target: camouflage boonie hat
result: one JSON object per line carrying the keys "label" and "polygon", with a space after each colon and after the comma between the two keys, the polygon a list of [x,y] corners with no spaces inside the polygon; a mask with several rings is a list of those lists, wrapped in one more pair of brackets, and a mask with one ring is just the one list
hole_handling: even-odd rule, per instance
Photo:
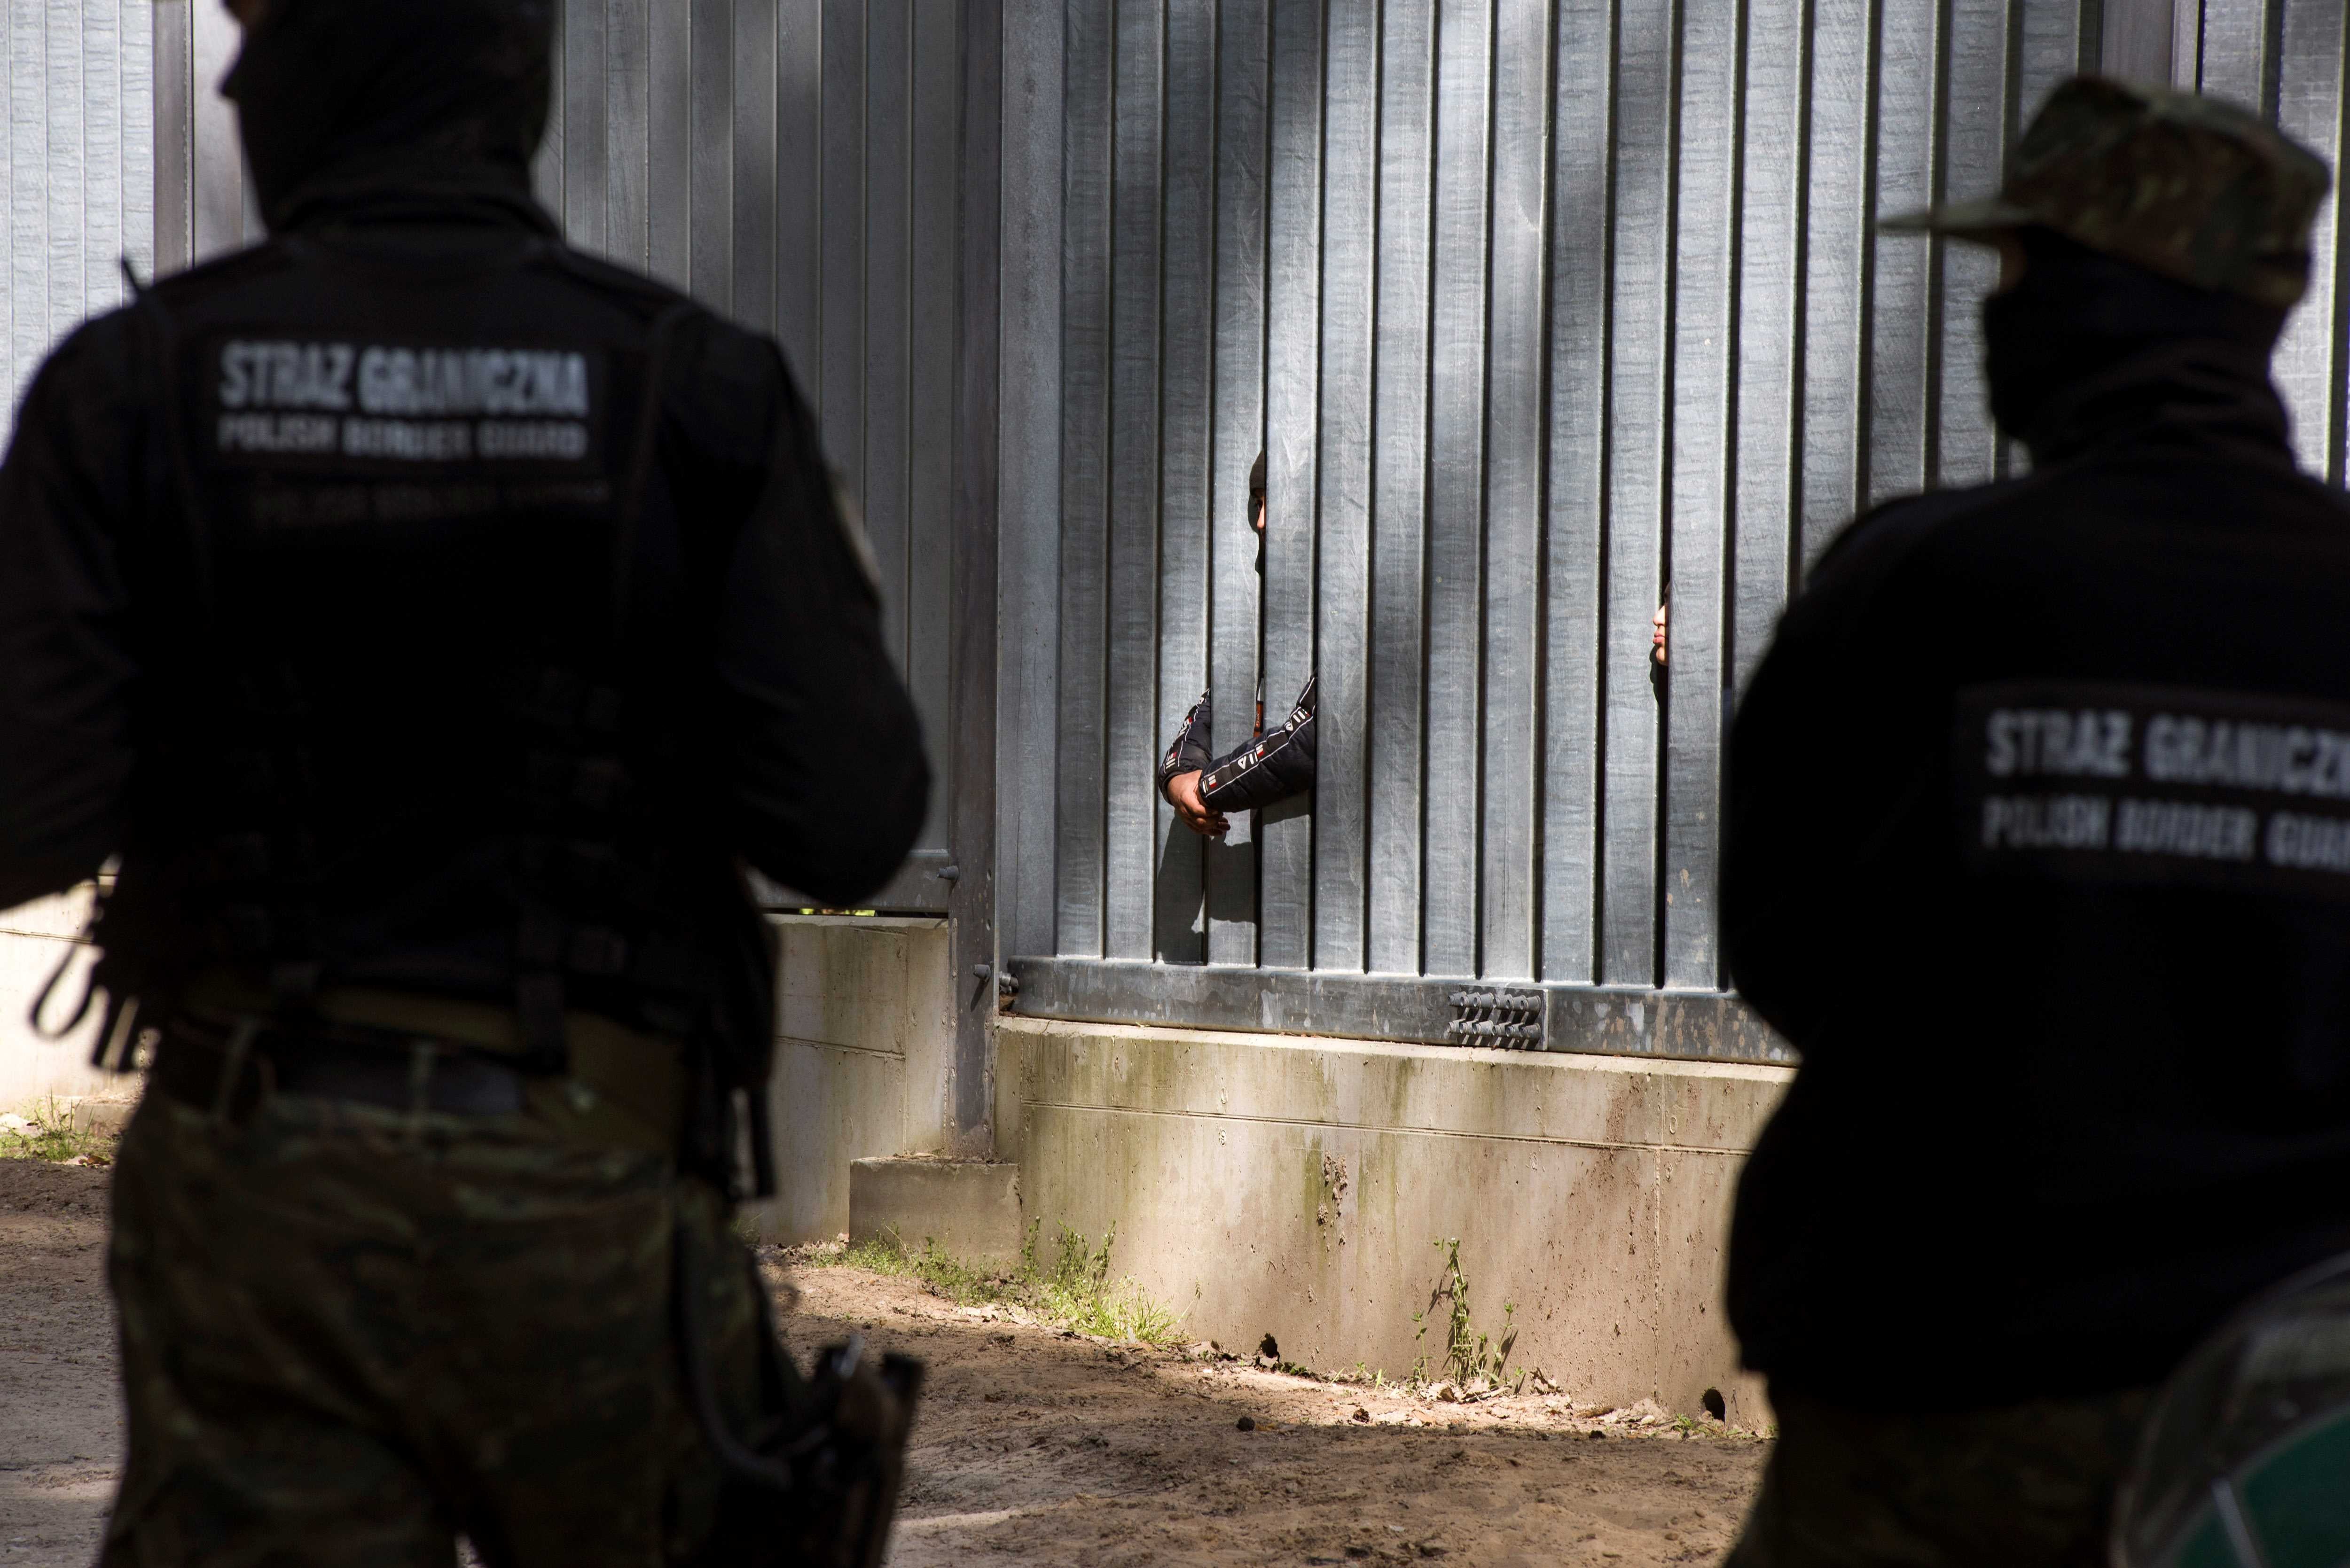
{"label": "camouflage boonie hat", "polygon": [[2332,184],[2327,162],[2243,109],[2222,100],[2084,75],[2058,86],[2024,132],[1997,197],[1886,219],[1879,226],[1887,231],[1926,231],[1975,238],[2023,225],[2041,224],[2092,249],[2201,288],[2236,294],[2273,308],[2290,307],[2307,286],[2311,219]]}

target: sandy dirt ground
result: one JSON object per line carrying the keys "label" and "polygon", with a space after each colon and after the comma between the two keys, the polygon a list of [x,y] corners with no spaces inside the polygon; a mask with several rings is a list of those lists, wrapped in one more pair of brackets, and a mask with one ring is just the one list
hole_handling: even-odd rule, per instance
{"label": "sandy dirt ground", "polygon": [[[1733,1536],[1768,1449],[1760,1439],[1712,1430],[1679,1431],[1652,1409],[1580,1411],[1563,1397],[1531,1394],[1461,1404],[1290,1376],[1205,1351],[1154,1351],[1071,1335],[1001,1307],[958,1307],[906,1281],[837,1266],[791,1271],[781,1253],[764,1260],[780,1291],[787,1273],[801,1296],[785,1331],[798,1355],[852,1331],[926,1360],[930,1376],[891,1562],[899,1568],[987,1562],[1062,1564],[1288,1564],[1428,1562],[1485,1565],[1713,1563]],[[120,1421],[112,1383],[112,1326],[103,1282],[105,1170],[0,1159],[0,1568],[77,1568],[92,1561],[120,1459]]]}

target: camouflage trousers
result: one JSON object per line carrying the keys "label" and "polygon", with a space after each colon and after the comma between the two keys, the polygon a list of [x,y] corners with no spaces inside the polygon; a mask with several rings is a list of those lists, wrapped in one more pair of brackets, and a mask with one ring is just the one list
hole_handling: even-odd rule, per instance
{"label": "camouflage trousers", "polygon": [[338,1568],[450,1568],[461,1532],[492,1568],[630,1568],[694,1562],[713,1528],[721,1479],[682,1391],[671,1318],[672,1240],[684,1239],[706,1264],[694,1274],[721,1410],[737,1433],[767,1413],[758,1361],[766,1319],[721,1196],[656,1153],[583,1144],[539,1117],[398,1112],[288,1095],[263,1101],[240,1125],[151,1092],[125,1134],[115,1171],[109,1278],[119,1305],[130,1454],[101,1561],[103,1568],[330,1564]]}
{"label": "camouflage trousers", "polygon": [[1843,1408],[1773,1386],[1772,1394],[1780,1433],[1743,1533],[1722,1568],[2106,1568],[2112,1504],[2154,1393],[2145,1388],[2079,1399],[2049,1399],[1988,1410],[1888,1415]]}

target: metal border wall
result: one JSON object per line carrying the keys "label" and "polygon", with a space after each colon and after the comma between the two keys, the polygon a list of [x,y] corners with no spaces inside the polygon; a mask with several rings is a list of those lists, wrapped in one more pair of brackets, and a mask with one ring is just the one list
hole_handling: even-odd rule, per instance
{"label": "metal border wall", "polygon": [[154,267],[152,29],[156,20],[151,0],[10,0],[0,33],[0,81],[5,81],[5,104],[0,109],[0,163],[8,185],[0,207],[0,250],[7,267],[0,281],[0,335],[7,353],[5,419],[10,426],[28,379],[47,354],[86,317],[110,308],[126,296],[119,265],[126,259],[143,277]]}
{"label": "metal border wall", "polygon": [[[1006,321],[1006,357],[1034,385],[1006,388],[1005,612],[1003,917],[1023,1012],[1455,1040],[1503,981],[1552,1045],[1598,1040],[1559,1011],[1647,992],[1721,996],[1714,904],[1722,738],[1730,706],[1805,565],[1849,518],[1881,498],[2012,471],[1983,405],[1977,307],[1994,265],[1980,249],[1876,235],[1877,215],[1992,187],[2021,122],[2056,81],[2084,67],[2191,85],[2258,102],[2331,157],[2343,142],[2344,13],[2325,0],[1816,0],[1801,7],[1726,0],[1012,0],[1006,49],[1037,88],[1007,124],[1007,275],[1035,280]],[[1218,749],[1246,737],[1257,680],[1276,707],[1314,670],[1321,679],[1321,773],[1313,812],[1278,808],[1215,845],[1183,831],[1151,786],[1157,753],[1201,687],[1215,690]],[[2344,454],[2344,289],[2329,213],[2319,238],[2320,276],[2279,360],[2303,453],[2338,481]],[[1261,442],[1269,453],[1271,528],[1261,589],[1243,478]],[[1728,1024],[1656,1051],[1770,1055],[1761,1030]],[[1672,663],[1651,690],[1648,623],[1669,581]]]}

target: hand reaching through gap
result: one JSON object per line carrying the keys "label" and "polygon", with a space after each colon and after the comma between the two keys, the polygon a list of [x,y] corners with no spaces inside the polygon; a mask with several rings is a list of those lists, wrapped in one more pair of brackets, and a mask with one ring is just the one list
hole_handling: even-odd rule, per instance
{"label": "hand reaching through gap", "polygon": [[1227,817],[1205,805],[1201,792],[1201,771],[1195,770],[1175,775],[1169,781],[1168,794],[1180,820],[1192,831],[1204,836],[1222,837],[1230,828]]}

